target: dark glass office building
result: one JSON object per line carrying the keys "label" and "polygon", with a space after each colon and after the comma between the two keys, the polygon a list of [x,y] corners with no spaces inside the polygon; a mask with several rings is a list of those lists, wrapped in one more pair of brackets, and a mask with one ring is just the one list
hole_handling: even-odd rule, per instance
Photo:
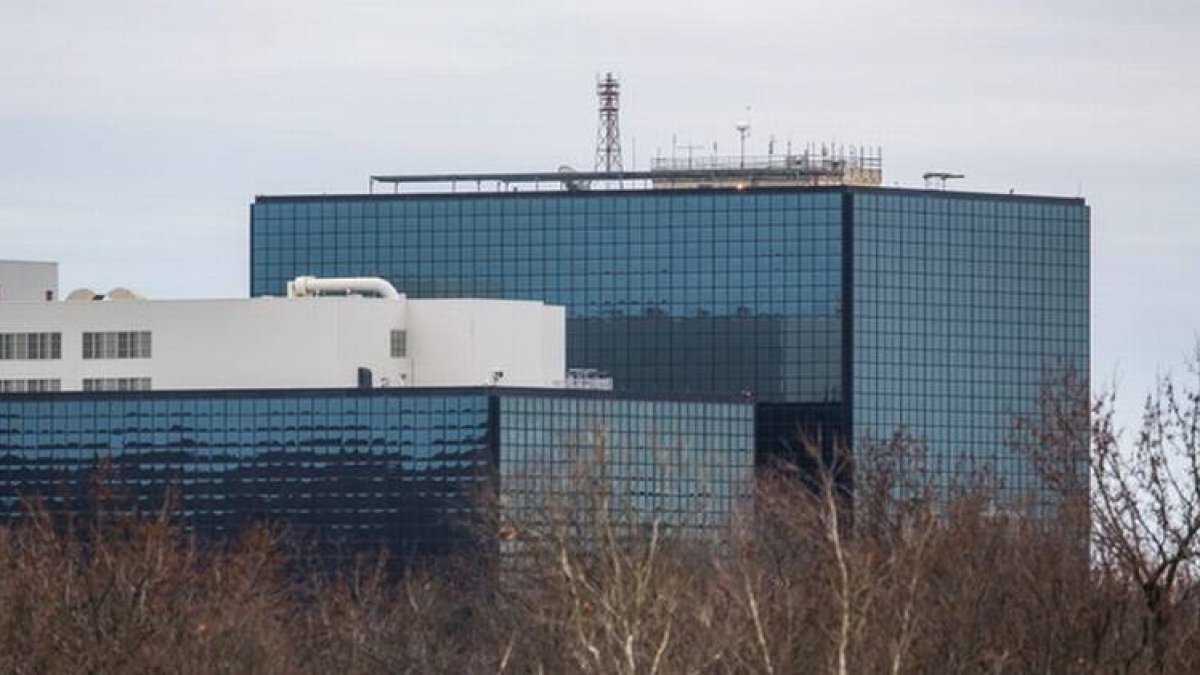
{"label": "dark glass office building", "polygon": [[693,189],[486,192],[258,197],[251,209],[251,294],[274,294],[293,276],[383,276],[412,297],[485,297],[542,300],[568,308],[567,365],[601,369],[612,375],[619,390],[637,394],[743,393],[755,398],[758,457],[800,458],[794,439],[798,428],[850,438],[858,445],[888,436],[900,425],[928,443],[929,466],[939,483],[950,485],[965,470],[990,470],[1014,491],[1037,487],[1032,468],[1006,446],[1014,415],[1033,413],[1041,385],[1069,368],[1087,374],[1089,362],[1089,211],[1082,199],[862,187],[697,188]]}
{"label": "dark glass office building", "polygon": [[583,473],[602,487],[625,513],[657,520],[695,534],[718,530],[749,503],[753,474],[753,409],[748,403],[699,398],[683,401],[592,392],[499,388],[296,390],[19,394],[0,396],[0,515],[18,518],[24,498],[37,496],[50,511],[86,514],[94,505],[98,480],[118,507],[155,512],[171,490],[179,522],[200,535],[221,540],[253,521],[286,524],[293,541],[313,547],[309,552],[336,557],[386,548],[399,556],[445,553],[461,545],[478,545],[481,525],[498,514],[519,523],[573,486],[566,478]]}

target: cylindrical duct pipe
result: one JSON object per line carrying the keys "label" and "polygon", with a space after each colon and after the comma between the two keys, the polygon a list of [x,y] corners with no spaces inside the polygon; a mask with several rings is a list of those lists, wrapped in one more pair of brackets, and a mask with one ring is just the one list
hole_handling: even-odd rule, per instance
{"label": "cylindrical duct pipe", "polygon": [[373,293],[387,299],[398,300],[403,298],[391,283],[383,279],[374,277],[352,278],[318,278],[310,276],[299,276],[288,284],[288,297],[303,297],[314,296],[326,293]]}

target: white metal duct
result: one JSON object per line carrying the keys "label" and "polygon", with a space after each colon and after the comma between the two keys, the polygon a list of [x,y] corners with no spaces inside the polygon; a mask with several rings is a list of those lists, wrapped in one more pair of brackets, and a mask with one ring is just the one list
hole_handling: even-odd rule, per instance
{"label": "white metal duct", "polygon": [[329,294],[373,293],[387,299],[399,300],[403,298],[391,283],[383,279],[375,277],[349,278],[318,278],[310,276],[300,276],[288,283],[288,297],[298,298]]}

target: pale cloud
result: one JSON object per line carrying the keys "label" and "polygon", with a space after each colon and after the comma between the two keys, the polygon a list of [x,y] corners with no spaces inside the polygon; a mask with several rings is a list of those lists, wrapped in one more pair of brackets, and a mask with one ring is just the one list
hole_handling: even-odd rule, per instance
{"label": "pale cloud", "polygon": [[[369,173],[553,168],[563,163],[588,166],[594,133],[593,76],[609,68],[623,75],[625,149],[644,165],[657,148],[669,151],[671,140],[734,148],[734,121],[753,105],[753,149],[761,151],[769,138],[883,144],[887,182],[918,185],[922,171],[938,168],[966,172],[965,188],[1087,195],[1094,208],[1095,345],[1097,372],[1111,372],[1114,362],[1140,374],[1177,361],[1198,330],[1200,311],[1186,291],[1200,286],[1200,228],[1196,228],[1200,105],[1200,4],[1191,0],[923,0],[848,0],[844,2],[661,0],[466,2],[263,0],[223,1],[127,0],[115,3],[52,0],[8,4],[0,12],[0,257],[58,258],[66,286],[134,284],[154,295],[229,295],[245,291],[247,205],[255,193],[363,191]],[[1138,326],[1155,327],[1149,339]]]}

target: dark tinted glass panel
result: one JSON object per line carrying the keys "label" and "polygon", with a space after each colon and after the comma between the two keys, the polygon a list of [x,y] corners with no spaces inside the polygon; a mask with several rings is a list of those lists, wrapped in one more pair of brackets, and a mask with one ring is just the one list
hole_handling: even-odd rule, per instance
{"label": "dark tinted glass panel", "polygon": [[166,394],[0,398],[0,512],[14,514],[22,495],[38,494],[50,509],[83,512],[91,506],[90,480],[100,477],[118,505],[150,512],[160,507],[168,488],[174,491],[181,523],[205,535],[230,535],[250,520],[286,522],[299,541],[319,532],[319,544],[339,551],[389,548],[398,553],[442,551],[465,538],[463,515],[474,509],[476,490],[491,474],[487,396],[365,396],[320,392],[303,394],[236,394],[199,397]]}
{"label": "dark tinted glass panel", "polygon": [[104,394],[8,395],[0,399],[0,516],[16,517],[22,497],[37,495],[52,512],[86,513],[94,504],[93,482],[100,478],[115,507],[155,513],[172,489],[179,521],[201,535],[225,538],[252,521],[283,522],[296,542],[316,547],[311,553],[337,558],[353,552],[373,552],[386,548],[399,555],[439,553],[480,541],[481,521],[499,478],[503,503],[513,505],[549,504],[529,489],[556,490],[544,481],[588,452],[608,452],[608,488],[635,501],[622,503],[667,516],[666,523],[711,529],[726,521],[747,499],[753,459],[752,408],[749,404],[627,400],[607,394],[493,392],[438,393],[376,390],[367,394],[355,391]]}
{"label": "dark tinted glass panel", "polygon": [[282,294],[287,281],[297,275],[383,276],[412,297],[492,297],[542,300],[568,308],[568,366],[606,369],[621,390],[646,393],[753,392],[762,400],[827,402],[840,400],[841,195],[834,191],[702,191],[443,195],[348,198],[264,198],[252,210],[252,294]]}
{"label": "dark tinted glass panel", "polygon": [[598,496],[604,497],[615,518],[678,527],[694,534],[719,531],[750,506],[754,464],[753,406],[746,404],[595,398],[564,398],[535,395],[501,399],[501,454],[500,471],[506,516],[518,523],[534,521],[553,508],[582,509]]}

